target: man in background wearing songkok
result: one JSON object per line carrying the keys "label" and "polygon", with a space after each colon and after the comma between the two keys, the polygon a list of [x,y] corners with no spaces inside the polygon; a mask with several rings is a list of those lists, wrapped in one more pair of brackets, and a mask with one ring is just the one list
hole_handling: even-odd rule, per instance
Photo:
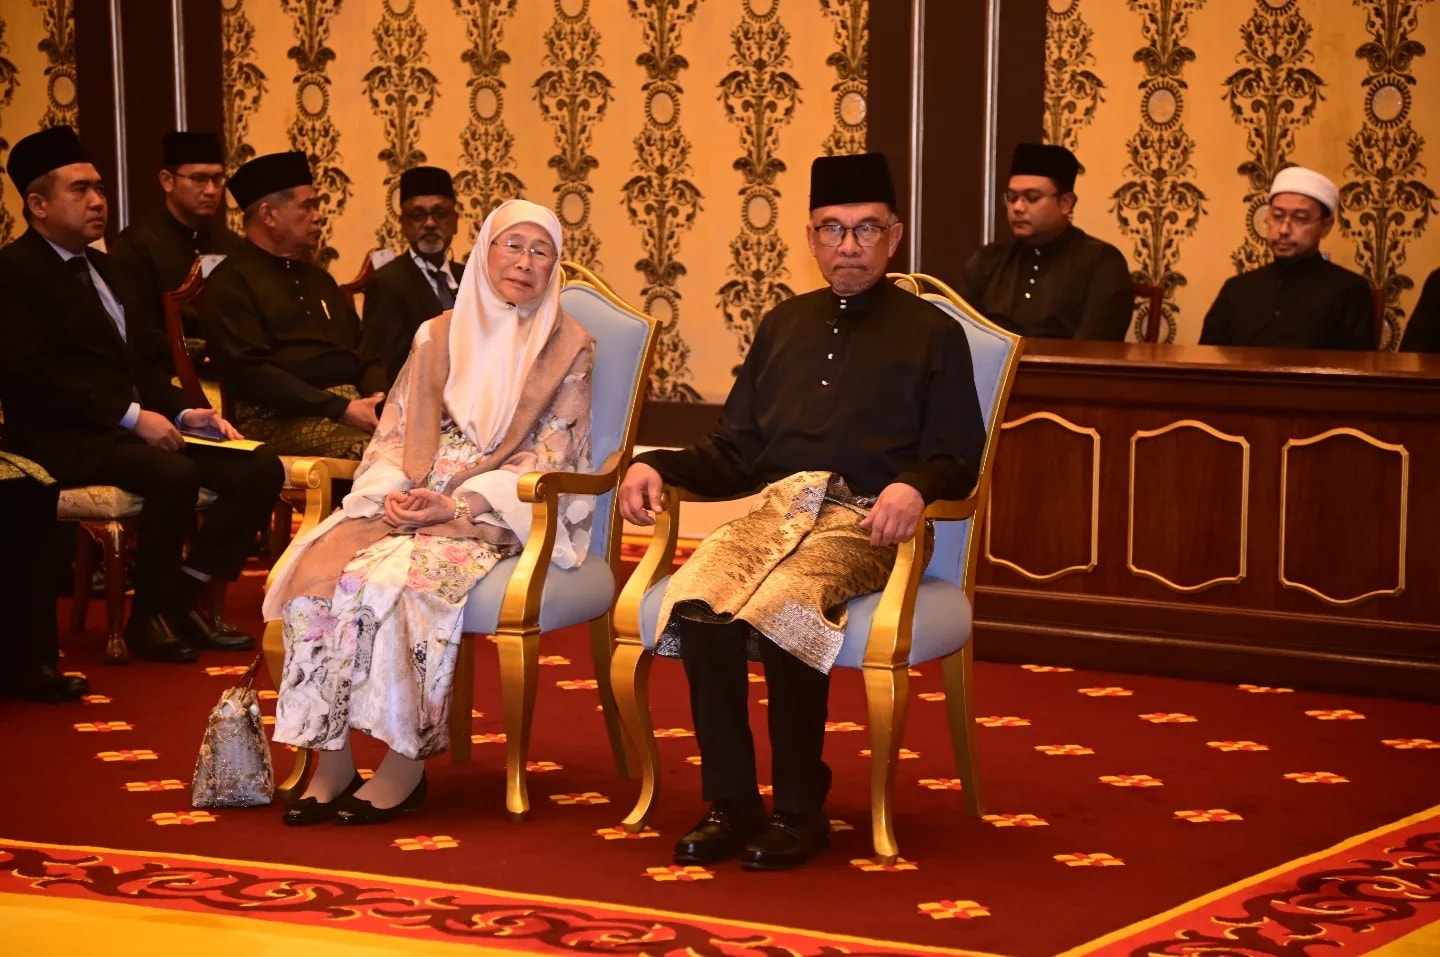
{"label": "man in background wearing songkok", "polygon": [[1059,146],[1023,142],[1014,150],[1008,183],[1002,197],[1014,241],[990,243],[975,253],[965,266],[960,290],[963,297],[994,322],[1027,337],[1124,340],[1134,308],[1131,277],[1123,254],[1110,244],[1089,235],[1070,222],[1077,199],[1073,189],[1080,164],[1070,150]]}
{"label": "man in background wearing songkok", "polygon": [[[648,526],[664,481],[706,495],[727,496],[765,488],[751,513],[714,531],[672,578],[662,606],[657,654],[682,657],[690,688],[692,714],[701,756],[702,793],[712,808],[674,847],[678,864],[704,864],[739,855],[746,870],[781,869],[800,865],[829,842],[825,802],[832,774],[822,759],[830,671],[843,639],[845,619],[834,614],[847,600],[882,588],[894,563],[898,543],[911,539],[927,501],[965,497],[974,487],[984,436],[968,342],[962,326],[947,314],[885,280],[886,264],[902,239],[888,166],[882,154],[817,158],[812,168],[808,243],[828,286],[779,304],[762,319],[714,433],[693,448],[649,452],[635,458],[619,491],[621,513],[631,522]],[[747,656],[763,660],[768,687],[774,814],[765,821],[747,712]]]}
{"label": "man in background wearing songkok", "polygon": [[1227,280],[1204,318],[1200,339],[1202,345],[1369,350],[1376,348],[1373,303],[1370,286],[1363,277],[1331,262],[1320,252],[1321,241],[1332,229],[1339,198],[1337,186],[1320,173],[1300,167],[1289,167],[1278,172],[1270,188],[1266,238],[1274,258],[1270,264]]}
{"label": "man in background wearing songkok", "polygon": [[258,156],[237,170],[228,183],[229,190],[244,213],[245,242],[210,275],[200,301],[202,331],[219,377],[234,397],[236,425],[252,437],[270,443],[278,453],[359,459],[377,424],[377,407],[387,386],[380,363],[362,360],[359,352],[360,322],[352,306],[330,274],[309,259],[320,236],[321,212],[308,161],[301,151]]}
{"label": "man in background wearing songkok", "polygon": [[[212,410],[186,408],[184,394],[170,383],[163,357],[166,345],[144,295],[138,294],[106,255],[87,247],[104,234],[108,211],[103,182],[72,129],[61,125],[23,138],[10,152],[7,171],[23,198],[28,231],[0,251],[0,402],[5,410],[6,446],[38,463],[63,486],[112,485],[143,497],[135,555],[135,593],[125,635],[131,651],[142,657],[171,662],[194,661],[196,647],[239,651],[254,646],[250,635],[219,631],[195,608],[205,581],[237,578],[251,541],[267,520],[284,476],[277,458],[263,448],[250,452],[188,445],[179,430],[207,430],[235,439],[237,432]],[[202,486],[217,493],[182,563],[182,552]]]}
{"label": "man in background wearing songkok", "polygon": [[[204,132],[169,132],[162,138],[162,168],[157,176],[164,195],[164,208],[122,230],[109,249],[118,267],[127,273],[148,297],[155,315],[163,318],[163,293],[180,287],[201,255],[228,256],[238,248],[242,240],[225,225],[223,195],[225,178],[223,149],[218,135]],[[198,337],[198,314],[189,304],[182,313],[186,336]]]}
{"label": "man in background wearing songkok", "polygon": [[384,364],[387,391],[409,353],[410,345],[417,328],[424,322],[452,308],[464,266],[448,257],[459,223],[452,177],[446,170],[423,165],[402,172],[399,183],[401,228],[407,243],[406,252],[377,270],[365,286],[361,346],[362,356]]}

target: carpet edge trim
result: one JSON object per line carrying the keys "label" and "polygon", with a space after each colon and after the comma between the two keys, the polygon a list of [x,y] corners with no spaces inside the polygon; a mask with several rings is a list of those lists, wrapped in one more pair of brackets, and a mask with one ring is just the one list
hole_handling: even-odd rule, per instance
{"label": "carpet edge trim", "polygon": [[1343,840],[1327,848],[1295,859],[1242,879],[1095,939],[1060,953],[1055,957],[1083,957],[1109,945],[1201,908],[1249,887],[1396,831],[1440,816],[1440,804]]}
{"label": "carpet edge trim", "polygon": [[262,861],[140,849],[116,848],[92,845],[76,845],[13,839],[0,835],[0,844],[35,849],[47,849],[137,857],[144,856],[198,863],[210,863],[275,870],[293,867],[299,872],[356,880],[382,881],[438,890],[460,891],[521,901],[559,905],[584,905],[641,917],[654,916],[700,922],[704,924],[720,924],[759,931],[811,937],[818,940],[875,947],[897,948],[912,952],[961,957],[1011,957],[1007,955],[891,940],[885,940],[720,917],[689,912],[639,907],[584,898],[560,897],[459,883],[449,883],[391,875]]}

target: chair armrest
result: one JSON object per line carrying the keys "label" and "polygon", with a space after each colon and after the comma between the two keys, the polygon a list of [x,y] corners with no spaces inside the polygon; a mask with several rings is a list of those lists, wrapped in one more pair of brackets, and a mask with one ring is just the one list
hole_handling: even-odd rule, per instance
{"label": "chair armrest", "polygon": [[978,489],[970,493],[967,498],[959,500],[935,500],[925,509],[923,517],[927,519],[940,520],[961,520],[973,517],[976,512],[980,498]]}
{"label": "chair armrest", "polygon": [[621,459],[620,452],[610,455],[598,471],[588,473],[556,471],[527,473],[521,476],[517,488],[517,496],[521,501],[533,503],[552,501],[559,493],[588,494],[600,495],[615,487]]}
{"label": "chair armrest", "polygon": [[[289,488],[305,491],[305,505],[299,529],[292,542],[317,526],[332,513],[334,505],[333,485],[335,481],[353,479],[359,465],[358,461],[320,457],[294,457],[282,456],[281,460],[286,469],[286,483]],[[272,566],[266,582],[266,589],[290,559],[292,548],[287,548]]]}
{"label": "chair armrest", "polygon": [[532,523],[516,568],[509,581],[500,611],[498,628],[523,630],[537,628],[541,598],[551,562],[560,513],[558,497],[561,493],[600,494],[615,488],[620,474],[621,453],[617,452],[607,458],[599,471],[587,473],[555,471],[526,473],[519,478],[516,497],[532,504]]}
{"label": "chair armrest", "polygon": [[911,647],[913,616],[917,593],[925,568],[923,546],[927,520],[962,520],[976,515],[982,492],[978,487],[964,500],[936,500],[926,507],[917,523],[916,531],[910,540],[899,545],[895,562],[873,617],[863,660],[863,667],[889,669],[908,666]]}

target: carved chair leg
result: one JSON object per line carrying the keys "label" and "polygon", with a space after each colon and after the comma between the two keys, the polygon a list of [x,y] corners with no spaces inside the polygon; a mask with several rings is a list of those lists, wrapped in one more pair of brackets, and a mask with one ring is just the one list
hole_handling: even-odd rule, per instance
{"label": "carved chair leg", "polygon": [[942,660],[942,672],[953,747],[967,813],[978,818],[984,813],[983,793],[979,779],[973,701],[973,646],[968,644],[960,650]]}
{"label": "carved chair leg", "polygon": [[314,751],[302,748],[296,751],[294,763],[287,778],[276,787],[275,798],[280,801],[288,801],[298,798],[304,791],[311,773],[317,763]]}
{"label": "carved chair leg", "polygon": [[900,857],[894,832],[893,787],[900,743],[902,739],[907,710],[909,689],[908,666],[902,663],[892,668],[862,668],[867,703],[871,756],[872,839],[877,859],[880,863],[892,864]]}
{"label": "carved chair leg", "polygon": [[83,523],[76,523],[76,535],[71,602],[70,631],[78,633],[84,630],[90,599],[97,543],[93,540]]}
{"label": "carved chair leg", "polygon": [[501,687],[507,740],[506,799],[507,810],[512,821],[521,822],[527,819],[530,811],[527,786],[527,765],[534,706],[538,682],[539,632],[535,631],[521,634],[500,634],[496,636],[500,663]]}
{"label": "carved chair leg", "polygon": [[105,590],[107,629],[107,641],[104,660],[107,664],[124,664],[128,662],[128,651],[124,638],[125,614],[125,576],[124,547],[126,531],[121,522],[112,521],[100,523],[87,523],[86,527],[101,545],[105,574]]}
{"label": "carved chair leg", "polygon": [[480,636],[469,632],[462,635],[454,675],[450,706],[449,725],[451,763],[464,764],[471,760],[471,715],[474,704],[474,667],[475,649]]}
{"label": "carved chair leg", "polygon": [[618,775],[626,779],[634,779],[635,773],[618,715],[611,680],[611,663],[615,643],[611,618],[608,613],[589,622],[593,663],[604,721]]}
{"label": "carved chair leg", "polygon": [[648,684],[653,655],[637,643],[621,642],[615,646],[611,664],[611,683],[620,720],[628,743],[637,760],[640,783],[640,789],[636,804],[620,825],[629,832],[636,833],[642,830],[659,797],[658,750],[650,710]]}
{"label": "carved chair leg", "polygon": [[261,646],[265,669],[271,680],[273,687],[278,691],[281,686],[285,654],[283,631],[283,622],[277,620],[264,623]]}

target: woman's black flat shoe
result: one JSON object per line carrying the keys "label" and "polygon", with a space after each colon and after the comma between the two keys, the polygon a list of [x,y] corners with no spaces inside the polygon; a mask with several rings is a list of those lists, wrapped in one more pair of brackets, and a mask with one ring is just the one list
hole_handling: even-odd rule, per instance
{"label": "woman's black flat shoe", "polygon": [[427,787],[426,777],[422,773],[422,777],[409,795],[396,806],[384,808],[377,808],[367,801],[356,797],[352,794],[336,801],[337,808],[334,815],[337,823],[344,825],[366,825],[384,823],[401,815],[418,809],[426,797]]}
{"label": "woman's black flat shoe", "polygon": [[331,820],[335,815],[342,802],[362,786],[365,780],[357,773],[345,790],[331,802],[321,802],[315,798],[300,798],[290,803],[285,809],[282,819],[285,824],[291,826],[306,826]]}

